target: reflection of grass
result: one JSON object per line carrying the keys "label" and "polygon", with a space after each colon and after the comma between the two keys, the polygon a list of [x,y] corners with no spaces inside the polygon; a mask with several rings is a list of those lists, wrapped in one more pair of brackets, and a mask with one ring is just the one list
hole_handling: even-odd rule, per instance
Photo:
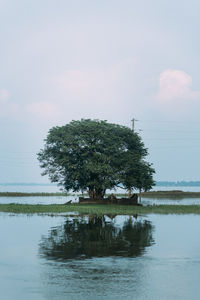
{"label": "reflection of grass", "polygon": [[107,214],[114,214],[112,215],[119,214],[123,215],[144,214],[200,214],[200,206],[194,205],[187,206],[179,205],[156,205],[143,207],[139,206],[117,205],[90,204],[78,204],[62,205],[58,204],[48,205],[39,205],[17,204],[0,204],[0,212],[21,213],[31,214],[36,213],[50,213],[52,214],[70,212],[76,212],[86,214],[94,214],[98,215]]}

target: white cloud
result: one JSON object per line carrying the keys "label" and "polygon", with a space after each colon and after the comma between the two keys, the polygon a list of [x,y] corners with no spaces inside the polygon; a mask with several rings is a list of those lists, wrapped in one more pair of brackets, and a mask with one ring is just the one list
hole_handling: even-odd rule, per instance
{"label": "white cloud", "polygon": [[194,91],[191,89],[192,81],[192,77],[185,72],[180,70],[165,70],[160,74],[159,83],[159,90],[157,94],[157,98],[160,100],[166,100],[187,99],[195,99],[199,98],[200,100],[200,91]]}
{"label": "white cloud", "polygon": [[2,103],[7,102],[10,97],[10,94],[8,90],[6,89],[0,89],[0,103]]}
{"label": "white cloud", "polygon": [[57,106],[53,103],[42,101],[44,102],[33,102],[27,105],[26,110],[27,112],[32,114],[34,116],[38,118],[45,119],[55,119],[59,117],[60,113],[60,112]]}
{"label": "white cloud", "polygon": [[75,106],[84,104],[85,107],[88,108],[92,105],[108,105],[110,102],[113,107],[113,102],[116,102],[118,99],[123,98],[126,93],[130,94],[134,94],[136,89],[136,85],[134,81],[135,77],[135,68],[136,62],[132,59],[127,59],[106,68],[82,69],[84,68],[67,70],[59,75],[55,77],[50,78],[52,87],[53,85],[58,93],[62,103],[66,103],[71,105],[75,104]]}
{"label": "white cloud", "polygon": [[62,119],[66,122],[66,118],[70,119],[89,118],[122,119],[125,111],[127,111],[127,106],[132,107],[133,99],[137,99],[134,96],[137,90],[136,75],[137,62],[132,58],[128,59],[125,59],[116,64],[111,65],[106,68],[85,68],[69,69],[62,72],[56,76],[50,76],[48,79],[48,84],[51,88],[52,92],[50,96],[53,101],[62,108],[62,112],[66,112]]}
{"label": "white cloud", "polygon": [[20,105],[17,103],[10,100],[11,95],[9,91],[6,89],[2,88],[1,90],[0,88],[0,116],[3,117],[10,118],[13,120],[17,119],[15,118],[20,118],[21,110]]}
{"label": "white cloud", "polygon": [[61,111],[57,104],[51,103],[53,102],[43,101],[37,101],[26,104],[23,104],[19,102],[10,100],[10,92],[6,89],[2,88],[1,90],[0,88],[0,116],[8,118],[12,118],[12,120],[21,120],[22,118],[25,120],[29,120],[37,118],[37,119],[54,121],[59,119],[61,115]]}
{"label": "white cloud", "polygon": [[102,70],[70,70],[55,79],[57,83],[59,88],[61,88],[66,96],[73,99],[75,98],[80,100],[86,98],[95,96],[98,97],[101,93],[101,96],[109,92],[109,88],[113,85],[115,80],[116,74],[113,74],[112,70],[100,71]]}

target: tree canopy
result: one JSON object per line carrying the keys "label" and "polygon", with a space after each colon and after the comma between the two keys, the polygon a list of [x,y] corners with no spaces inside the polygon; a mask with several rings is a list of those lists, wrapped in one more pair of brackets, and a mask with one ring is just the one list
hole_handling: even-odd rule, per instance
{"label": "tree canopy", "polygon": [[41,175],[49,175],[51,182],[56,182],[63,187],[67,191],[71,190],[76,191],[87,191],[92,198],[101,198],[105,195],[105,191],[119,186],[126,189],[134,189],[147,190],[151,188],[154,182],[152,177],[154,170],[149,163],[144,160],[148,153],[139,135],[127,127],[98,120],[83,119],[79,121],[73,121],[63,126],[50,129],[45,142],[44,149],[41,149],[38,155],[39,162],[44,171]]}

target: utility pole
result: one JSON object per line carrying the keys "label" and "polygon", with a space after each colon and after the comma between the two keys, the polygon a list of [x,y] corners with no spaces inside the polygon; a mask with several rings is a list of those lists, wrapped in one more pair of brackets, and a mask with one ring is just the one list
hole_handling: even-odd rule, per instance
{"label": "utility pole", "polygon": [[[134,133],[135,125],[135,121],[137,121],[137,120],[133,118],[131,121],[132,123],[132,130]],[[130,188],[128,191],[128,197],[130,198],[132,193],[132,189]]]}
{"label": "utility pole", "polygon": [[131,121],[132,123],[132,130],[134,133],[135,125],[135,121],[139,121],[133,118]]}
{"label": "utility pole", "polygon": [[[133,118],[131,121],[132,121],[132,130],[134,133],[135,125],[135,121],[139,121]],[[141,189],[139,189],[139,201],[141,204]],[[128,192],[130,198],[131,195],[131,191],[132,192],[130,188]]]}
{"label": "utility pole", "polygon": [[132,131],[134,132],[135,119],[134,118],[130,121],[132,121]]}

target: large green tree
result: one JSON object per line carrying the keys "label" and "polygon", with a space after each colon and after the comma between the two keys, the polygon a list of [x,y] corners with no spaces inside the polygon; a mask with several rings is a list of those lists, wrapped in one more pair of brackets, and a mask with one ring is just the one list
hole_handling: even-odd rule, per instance
{"label": "large green tree", "polygon": [[138,134],[134,133],[130,128],[98,120],[83,119],[80,121],[73,121],[66,125],[59,127],[53,127],[49,132],[45,141],[44,148],[38,154],[38,158],[41,166],[44,170],[43,175],[49,175],[50,180],[59,184],[67,191],[71,190],[76,191],[87,191],[92,198],[98,199],[104,197],[106,190],[119,186],[126,189],[140,189],[149,190],[154,183],[152,176],[155,170],[144,160],[147,155],[147,150]]}

